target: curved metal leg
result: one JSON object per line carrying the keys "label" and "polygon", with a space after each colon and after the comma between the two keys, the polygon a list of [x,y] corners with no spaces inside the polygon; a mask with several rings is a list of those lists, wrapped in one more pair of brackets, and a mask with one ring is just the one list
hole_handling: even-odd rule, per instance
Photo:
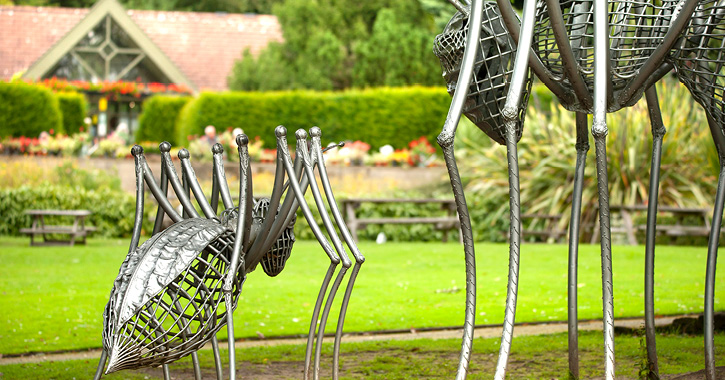
{"label": "curved metal leg", "polygon": [[612,265],[612,257],[610,233],[610,225],[609,202],[607,168],[606,145],[606,135],[594,135],[595,144],[598,186],[601,247],[602,285],[603,299],[603,326],[605,357],[605,376],[606,380],[614,380],[615,363],[614,350],[613,284]]}
{"label": "curved metal leg", "polygon": [[725,201],[725,136],[722,130],[712,118],[708,117],[708,123],[720,156],[720,163],[721,167],[718,180],[718,184],[708,245],[705,286],[704,303],[704,330],[705,364],[706,376],[707,380],[716,380],[714,345],[714,291],[718,248]]}
{"label": "curved metal leg", "polygon": [[658,362],[656,350],[656,338],[654,320],[654,270],[656,223],[660,174],[660,167],[663,137],[666,132],[662,119],[655,87],[651,86],[646,92],[646,97],[652,126],[653,142],[647,218],[645,264],[645,331],[648,365],[648,379],[659,379]]}
{"label": "curved metal leg", "polygon": [[339,356],[341,340],[345,317],[354,284],[360,269],[365,260],[346,225],[333,194],[324,161],[320,137],[322,133],[318,127],[314,127],[309,131],[312,138],[312,153],[318,164],[317,166],[322,184],[333,216],[342,235],[355,260],[355,264],[351,273],[341,305],[337,323],[333,353],[333,380],[337,379],[339,375]]}
{"label": "curved metal leg", "polygon": [[578,247],[580,234],[581,210],[583,183],[586,164],[586,156],[589,149],[587,115],[583,113],[576,113],[576,120],[577,140],[576,147],[577,155],[571,213],[569,241],[568,280],[568,342],[569,378],[579,379],[578,336],[578,317],[577,294],[578,270]]}
{"label": "curved metal leg", "polygon": [[505,373],[512,343],[517,301],[520,254],[521,231],[520,210],[519,174],[516,135],[513,123],[507,123],[507,152],[509,176],[510,211],[509,274],[507,289],[507,297],[503,329],[498,361],[494,378],[502,380],[505,378]]}
{"label": "curved metal leg", "polygon": [[218,341],[216,336],[217,335],[213,336],[211,341],[212,345],[213,357],[214,355],[215,371],[217,380],[223,380],[223,373],[222,375],[223,368],[220,355]]}
{"label": "curved metal leg", "polygon": [[461,227],[462,238],[464,249],[466,268],[466,301],[465,316],[462,345],[457,372],[456,379],[462,380],[466,378],[472,350],[475,321],[476,303],[476,273],[475,252],[472,234],[472,229],[463,187],[455,158],[454,149],[455,134],[469,90],[480,37],[480,27],[469,27],[481,25],[482,20],[483,0],[473,0],[471,8],[467,38],[461,67],[455,91],[444,126],[437,140],[442,149],[454,196]]}
{"label": "curved metal leg", "polygon": [[104,349],[99,360],[99,364],[95,373],[93,380],[100,380],[108,357],[107,351]]}

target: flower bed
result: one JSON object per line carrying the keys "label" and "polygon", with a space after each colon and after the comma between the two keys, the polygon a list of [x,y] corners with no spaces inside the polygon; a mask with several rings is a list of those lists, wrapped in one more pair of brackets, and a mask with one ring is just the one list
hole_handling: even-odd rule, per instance
{"label": "flower bed", "polygon": [[[82,132],[70,136],[62,134],[54,135],[52,130],[50,133],[42,133],[40,138],[20,137],[14,138],[10,137],[0,140],[0,154],[15,155],[26,155],[75,157],[80,156],[130,158],[130,151],[133,144],[129,145],[121,138],[115,135],[93,142],[88,133]],[[339,146],[331,142],[325,154],[327,164],[345,166],[379,166],[418,167],[439,166],[443,163],[430,143],[424,136],[409,143],[407,148],[397,149],[389,145],[383,146],[377,151],[371,151],[370,145],[361,141],[346,142]],[[251,140],[248,146],[250,157],[253,162],[276,162],[276,149],[264,149],[262,139],[258,136]],[[211,161],[210,143],[204,139],[197,136],[189,136],[186,146],[194,160]],[[234,161],[238,155],[236,143],[231,128],[217,137],[217,141],[224,146],[226,159]],[[147,154],[159,154],[159,142],[143,141],[138,143]],[[171,152],[174,157],[181,147],[175,147]]]}

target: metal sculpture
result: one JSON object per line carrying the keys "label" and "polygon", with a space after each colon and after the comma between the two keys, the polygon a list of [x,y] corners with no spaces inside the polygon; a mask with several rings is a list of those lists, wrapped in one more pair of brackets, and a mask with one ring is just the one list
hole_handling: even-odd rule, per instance
{"label": "metal sculpture", "polygon": [[[293,230],[296,212],[299,207],[330,262],[315,303],[309,330],[304,370],[305,378],[319,378],[322,339],[334,298],[348,271],[352,267],[338,317],[333,352],[333,378],[338,378],[339,352],[345,316],[355,281],[364,259],[343,220],[332,192],[324,161],[320,128],[314,127],[310,129],[311,142],[303,129],[296,132],[296,150],[293,162],[286,140],[286,128],[276,127],[277,159],[273,191],[270,198],[254,199],[247,136],[237,135],[240,170],[239,204],[235,206],[226,180],[223,162],[223,148],[219,143],[213,146],[213,181],[210,201],[204,194],[189,161],[189,152],[183,149],[178,153],[183,173],[180,180],[170,155],[171,144],[164,142],[160,146],[162,160],[159,185],[155,179],[140,146],[132,147],[136,171],[136,215],[129,252],[121,267],[104,312],[103,351],[94,379],[100,379],[103,373],[149,366],[162,366],[165,380],[170,378],[168,364],[191,354],[195,379],[202,379],[197,350],[211,341],[215,362],[217,380],[223,379],[222,367],[216,333],[227,325],[229,356],[229,379],[236,379],[233,315],[246,275],[260,264],[267,275],[275,276],[283,270],[295,240]],[[151,237],[139,247],[144,208],[144,182],[159,205]],[[304,196],[309,187],[323,222],[324,230],[318,225]],[[182,212],[177,212],[167,198],[169,182],[181,204]],[[175,223],[161,232],[165,214]],[[353,256],[354,266],[344,246],[343,240]],[[191,199],[192,194],[203,216],[199,214]],[[220,196],[224,210],[217,214]],[[318,184],[318,178],[324,190],[324,199]]]}
{"label": "metal sculpture", "polygon": [[466,378],[472,345],[476,295],[475,254],[467,205],[454,153],[455,132],[462,112],[494,141],[507,146],[510,193],[510,252],[508,289],[502,338],[495,378],[504,380],[515,319],[521,234],[517,144],[522,134],[524,115],[533,73],[548,87],[566,109],[576,112],[577,153],[570,227],[568,288],[569,349],[569,369],[572,377],[579,378],[577,323],[577,263],[582,191],[586,154],[589,148],[587,114],[594,115],[591,132],[595,141],[601,246],[605,364],[605,379],[614,379],[615,371],[613,313],[613,293],[606,148],[606,114],[634,104],[645,94],[652,126],[653,143],[646,239],[645,278],[645,317],[649,378],[659,378],[654,331],[654,244],[661,149],[665,132],[654,84],[674,68],[678,76],[707,112],[711,131],[720,156],[721,170],[708,249],[705,294],[705,365],[708,380],[714,380],[713,306],[716,256],[725,194],[725,4],[720,0],[611,0],[525,0],[520,23],[508,0],[461,2],[448,0],[458,11],[435,41],[434,51],[440,60],[452,102],[438,141],[443,151],[461,223],[466,261],[467,288],[465,322],[457,379]]}

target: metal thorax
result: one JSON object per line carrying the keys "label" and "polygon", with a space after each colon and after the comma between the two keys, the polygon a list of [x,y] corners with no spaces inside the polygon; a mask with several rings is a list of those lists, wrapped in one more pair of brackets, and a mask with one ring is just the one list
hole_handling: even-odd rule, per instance
{"label": "metal thorax", "polygon": [[592,114],[591,133],[595,143],[601,248],[602,296],[605,368],[604,379],[615,378],[614,305],[606,140],[608,132],[606,114],[634,104],[645,94],[652,126],[653,146],[645,255],[645,328],[648,358],[648,378],[659,378],[654,329],[654,247],[661,150],[665,133],[654,84],[674,68],[693,96],[707,111],[711,131],[721,157],[721,171],[710,237],[705,282],[705,365],[708,380],[714,380],[713,310],[716,256],[725,195],[725,38],[725,3],[720,0],[664,0],[655,2],[634,0],[603,1],[585,0],[524,0],[523,15],[519,18],[508,0],[461,2],[449,0],[458,11],[434,42],[434,51],[440,60],[452,102],[438,142],[442,147],[461,224],[465,255],[467,286],[465,321],[457,379],[466,378],[471,354],[476,311],[476,262],[469,213],[454,153],[455,133],[462,113],[494,140],[507,146],[510,195],[510,244],[509,279],[502,338],[494,379],[504,379],[512,343],[518,286],[521,233],[517,143],[521,136],[532,73],[557,97],[565,108],[577,113],[577,139],[571,143],[577,154],[570,232],[568,279],[569,369],[572,377],[579,379],[577,303],[577,259],[584,170],[589,143],[587,114]]}
{"label": "metal thorax", "polygon": [[[217,380],[224,378],[216,333],[227,325],[229,356],[229,379],[236,378],[233,317],[246,275],[259,264],[269,276],[276,276],[283,270],[292,250],[296,212],[300,208],[330,262],[312,313],[305,368],[306,376],[317,378],[319,374],[322,340],[331,305],[348,269],[352,267],[338,318],[333,357],[333,379],[338,377],[339,351],[344,320],[356,277],[364,260],[343,220],[331,189],[324,162],[320,128],[314,127],[310,130],[311,142],[303,129],[296,132],[296,154],[293,162],[286,140],[286,129],[280,126],[274,131],[277,138],[277,165],[271,197],[255,200],[252,191],[247,137],[241,134],[236,138],[240,162],[240,179],[239,204],[235,206],[225,176],[222,145],[216,144],[212,147],[213,159],[212,193],[209,200],[203,192],[190,163],[189,151],[181,149],[178,155],[182,170],[180,178],[170,155],[171,145],[165,142],[160,145],[161,157],[160,183],[156,181],[140,146],[133,146],[132,153],[135,159],[137,197],[135,221],[129,252],[120,269],[104,312],[103,351],[95,379],[100,379],[102,375],[124,369],[161,366],[164,378],[170,379],[168,364],[191,355],[195,379],[201,379],[201,369],[196,351],[209,342],[212,346]],[[152,236],[139,246],[144,212],[144,183],[159,205]],[[304,196],[309,187],[324,224],[324,231],[316,222]],[[180,204],[180,212],[173,206],[166,195],[170,184]],[[165,214],[174,222],[162,231],[162,224]],[[331,288],[330,281],[340,263],[343,263]],[[324,188],[325,198],[321,196],[318,180]],[[343,240],[354,260],[349,259]],[[220,198],[223,210],[218,213]]]}

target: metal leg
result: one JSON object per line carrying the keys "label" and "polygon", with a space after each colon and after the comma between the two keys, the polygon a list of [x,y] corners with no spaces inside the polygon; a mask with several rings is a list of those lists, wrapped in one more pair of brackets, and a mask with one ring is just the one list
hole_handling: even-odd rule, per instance
{"label": "metal leg", "polygon": [[108,357],[107,351],[104,349],[102,352],[97,369],[94,376],[93,380],[100,380]]}
{"label": "metal leg", "polygon": [[725,200],[725,136],[722,129],[718,125],[712,118],[708,117],[708,123],[720,156],[720,163],[721,167],[719,176],[710,234],[708,244],[708,250],[706,272],[704,302],[704,335],[706,380],[716,380],[714,345],[714,291],[718,248]]}
{"label": "metal leg", "polygon": [[568,278],[568,342],[569,372],[570,378],[579,379],[578,336],[578,309],[577,302],[578,262],[578,247],[580,235],[581,211],[583,184],[586,162],[586,156],[589,149],[587,115],[583,113],[576,113],[577,140],[576,147],[577,155],[571,213],[569,241]]}
{"label": "metal leg", "polygon": [[656,221],[658,202],[658,194],[660,175],[660,167],[663,137],[666,132],[662,120],[655,87],[651,86],[646,92],[646,97],[652,126],[653,144],[648,204],[646,238],[645,265],[645,331],[648,365],[648,379],[659,379],[658,362],[656,350],[656,338],[654,320],[654,265],[655,251]]}
{"label": "metal leg", "polygon": [[339,356],[341,340],[345,317],[354,284],[360,269],[365,260],[365,258],[359,250],[352,235],[347,227],[333,195],[329,179],[324,162],[323,153],[320,139],[321,133],[320,128],[314,127],[309,131],[312,138],[312,151],[317,160],[320,177],[329,205],[338,227],[347,245],[355,259],[355,263],[346,289],[340,309],[336,331],[333,352],[333,380],[337,379],[339,375]]}
{"label": "metal leg", "polygon": [[215,366],[215,371],[217,380],[223,380],[223,373],[222,375],[223,368],[220,355],[218,341],[216,335],[214,335],[211,340]]}
{"label": "metal leg", "polygon": [[437,140],[442,149],[453,192],[460,221],[466,267],[466,303],[462,345],[457,372],[456,379],[461,380],[466,378],[472,352],[476,306],[476,266],[471,224],[462,183],[455,158],[454,149],[455,134],[468,93],[473,73],[473,68],[476,58],[481,28],[483,4],[483,0],[472,0],[469,24],[477,27],[469,27],[463,58],[455,91],[444,126]]}
{"label": "metal leg", "polygon": [[605,378],[608,380],[614,380],[615,363],[614,350],[613,300],[612,259],[610,232],[610,223],[606,147],[606,135],[594,135],[595,145],[597,170],[599,205],[600,231],[601,240],[600,244],[601,250],[602,283],[603,301],[603,326],[605,357]]}
{"label": "metal leg", "polygon": [[520,251],[521,223],[520,218],[520,204],[519,175],[516,132],[514,123],[507,123],[507,152],[509,176],[510,210],[509,275],[507,289],[507,296],[505,314],[502,336],[495,376],[494,378],[502,380],[505,378],[505,373],[511,348],[515,320],[518,286]]}
{"label": "metal leg", "polygon": [[162,371],[164,380],[169,380],[171,379],[170,374],[169,367],[167,364],[163,364],[165,365],[162,365]]}

